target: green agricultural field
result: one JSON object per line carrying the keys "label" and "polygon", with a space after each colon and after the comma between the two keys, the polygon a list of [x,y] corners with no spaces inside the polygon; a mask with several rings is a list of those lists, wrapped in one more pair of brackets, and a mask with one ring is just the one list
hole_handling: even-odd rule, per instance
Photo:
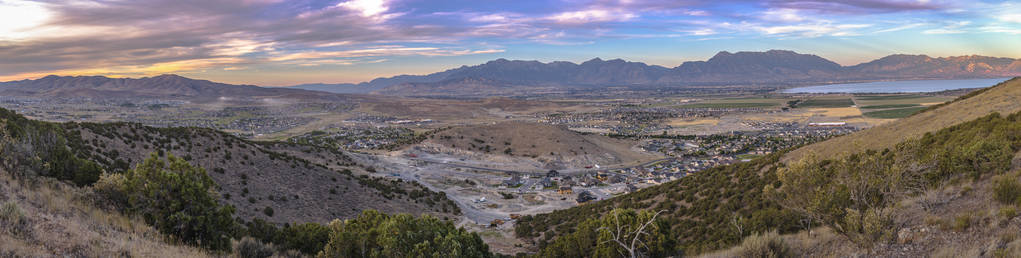
{"label": "green agricultural field", "polygon": [[927,107],[912,107],[908,108],[904,108],[883,110],[879,111],[867,112],[864,113],[865,116],[873,118],[890,119],[894,119],[906,117],[916,113],[926,108]]}
{"label": "green agricultural field", "polygon": [[901,108],[916,107],[921,106],[918,104],[886,104],[882,105],[871,105],[859,107],[862,109],[884,109]]}
{"label": "green agricultural field", "polygon": [[849,107],[854,105],[854,102],[849,98],[825,99],[819,98],[806,100],[796,105],[796,107],[801,108],[830,108]]}
{"label": "green agricultural field", "polygon": [[907,95],[900,94],[896,95],[868,95],[856,96],[856,100],[874,101],[887,100],[894,100],[913,99],[926,97],[921,95],[913,95],[909,94]]}

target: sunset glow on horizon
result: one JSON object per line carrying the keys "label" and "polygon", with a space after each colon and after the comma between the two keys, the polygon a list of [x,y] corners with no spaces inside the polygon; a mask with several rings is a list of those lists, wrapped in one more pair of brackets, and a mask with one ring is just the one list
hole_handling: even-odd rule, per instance
{"label": "sunset glow on horizon", "polygon": [[1021,4],[1002,1],[879,0],[825,1],[655,1],[639,0],[489,1],[353,0],[322,1],[248,0],[224,1],[166,0],[58,0],[50,1],[0,0],[0,81],[33,79],[49,75],[100,75],[118,77],[141,77],[170,73],[227,83],[281,86],[308,83],[337,83],[356,82],[403,74],[425,74],[501,58],[526,60],[582,62],[593,58],[620,59],[670,67],[689,61],[706,60],[720,51],[759,51],[781,49],[817,55],[848,66],[893,54],[923,54],[935,57],[969,55],[1021,58]]}

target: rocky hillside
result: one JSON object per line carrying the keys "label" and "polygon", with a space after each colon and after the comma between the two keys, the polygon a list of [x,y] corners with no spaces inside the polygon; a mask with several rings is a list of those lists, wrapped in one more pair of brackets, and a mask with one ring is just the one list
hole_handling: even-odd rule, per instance
{"label": "rocky hillside", "polygon": [[[232,205],[237,208],[237,215],[246,220],[258,218],[275,223],[315,222],[324,223],[336,218],[350,218],[367,209],[396,213],[427,214],[450,216],[460,213],[458,207],[441,193],[433,192],[418,184],[391,180],[375,177],[340,151],[283,143],[254,143],[214,130],[195,128],[155,128],[126,123],[106,124],[80,123],[55,124],[28,120],[2,109],[0,120],[8,137],[1,142],[5,155],[4,166],[69,180],[84,186],[98,179],[98,173],[81,173],[84,169],[113,173],[132,168],[153,152],[163,156],[171,154],[205,169],[218,186],[221,203]],[[37,161],[67,160],[67,164]],[[66,170],[71,176],[63,177]]]}

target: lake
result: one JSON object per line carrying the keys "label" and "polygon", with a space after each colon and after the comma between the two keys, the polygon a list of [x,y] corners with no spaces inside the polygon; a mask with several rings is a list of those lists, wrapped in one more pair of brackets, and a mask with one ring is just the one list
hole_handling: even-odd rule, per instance
{"label": "lake", "polygon": [[919,80],[889,81],[860,83],[836,84],[815,86],[801,87],[783,90],[783,93],[898,93],[921,92],[935,92],[947,90],[988,87],[1010,79],[1011,78],[999,78],[995,79],[975,79],[953,80]]}

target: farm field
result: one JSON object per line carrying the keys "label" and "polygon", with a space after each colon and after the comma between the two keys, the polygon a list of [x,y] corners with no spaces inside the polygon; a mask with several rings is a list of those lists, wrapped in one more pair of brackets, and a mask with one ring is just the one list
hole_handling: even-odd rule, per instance
{"label": "farm field", "polygon": [[854,99],[856,104],[860,107],[894,105],[909,105],[913,104],[918,105],[928,105],[945,102],[955,99],[951,96],[929,96],[909,94],[903,94],[899,95],[871,95],[855,96]]}
{"label": "farm field", "polygon": [[678,119],[671,119],[667,121],[668,125],[676,127],[682,127],[700,125],[716,125],[720,123],[720,119],[686,119],[680,118]]}
{"label": "farm field", "polygon": [[849,107],[855,105],[855,102],[851,98],[844,96],[835,96],[831,97],[818,97],[805,100],[797,104],[796,107],[801,108],[834,108]]}
{"label": "farm field", "polygon": [[673,107],[692,108],[767,108],[780,107],[787,104],[785,103],[794,99],[775,97],[770,98],[768,97],[747,97],[745,98],[734,98],[712,99],[704,100],[696,103],[679,105]]}
{"label": "farm field", "polygon": [[862,111],[864,116],[876,119],[897,119],[909,116],[932,105],[943,103],[954,98],[947,96],[930,96],[915,94],[891,94],[889,95],[856,95],[854,99],[857,105]]}
{"label": "farm field", "polygon": [[889,119],[894,119],[906,117],[925,109],[927,107],[911,107],[907,108],[888,109],[879,111],[865,112],[864,115],[868,117],[874,118]]}

